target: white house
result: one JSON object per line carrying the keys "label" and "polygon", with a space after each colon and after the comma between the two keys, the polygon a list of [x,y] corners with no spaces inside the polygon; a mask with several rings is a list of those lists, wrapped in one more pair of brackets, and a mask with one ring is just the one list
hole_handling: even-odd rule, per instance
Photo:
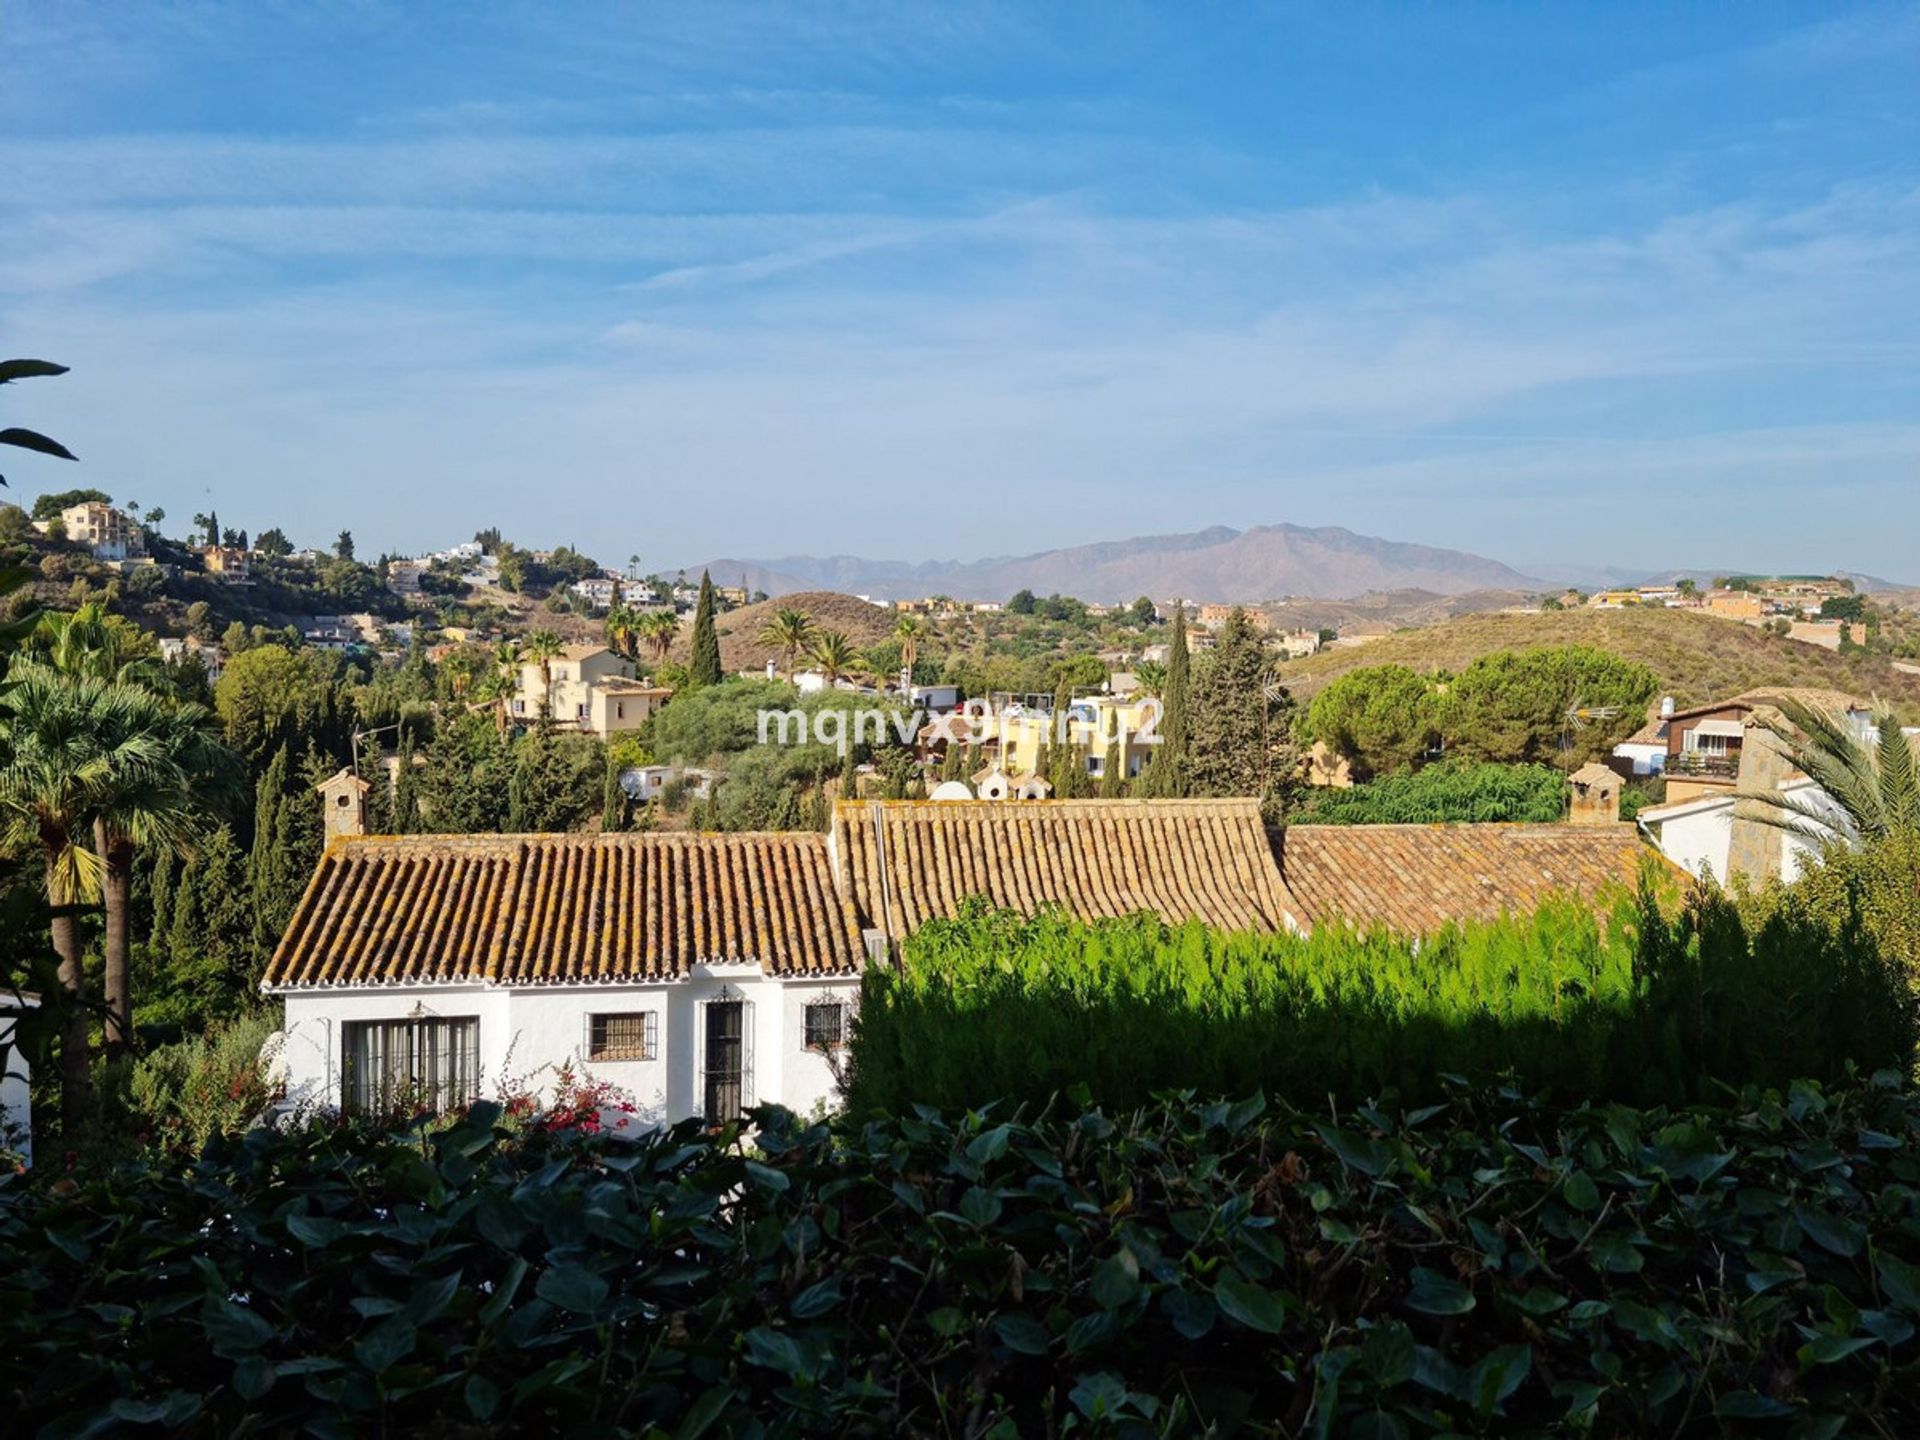
{"label": "white house", "polygon": [[721,777],[717,771],[675,764],[654,764],[634,767],[622,771],[618,779],[623,791],[636,802],[656,801],[677,782],[685,784],[687,794],[696,799],[708,798],[714,783]]}
{"label": "white house", "polygon": [[30,1068],[25,1054],[15,1043],[16,1022],[21,1014],[40,1007],[39,997],[29,992],[0,987],[0,1151],[9,1151],[19,1155],[24,1163],[31,1164],[32,1154],[30,1091]]}
{"label": "white house", "polygon": [[361,1113],[420,1103],[439,1109],[483,1095],[551,1097],[561,1071],[610,1083],[631,1099],[641,1126],[700,1116],[719,1124],[762,1102],[777,1101],[803,1114],[834,1103],[866,951],[860,928],[833,884],[825,835],[807,833],[710,836],[667,834],[381,837],[335,835],[268,969],[262,989],[285,1002],[282,1056],[290,1105]]}

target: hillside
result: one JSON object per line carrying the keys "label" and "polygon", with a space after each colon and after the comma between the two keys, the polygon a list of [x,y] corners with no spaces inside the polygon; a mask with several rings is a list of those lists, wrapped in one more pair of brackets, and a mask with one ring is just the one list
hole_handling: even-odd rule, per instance
{"label": "hillside", "polygon": [[[760,632],[778,610],[793,608],[805,611],[820,629],[843,631],[860,650],[875,646],[889,637],[898,619],[895,613],[849,595],[826,591],[802,591],[727,612],[717,618],[716,629],[720,639],[723,668],[729,672],[763,668],[769,660],[784,664],[783,653],[759,640]],[[688,658],[691,624],[684,623],[671,657],[684,663]]]}
{"label": "hillside", "polygon": [[1364,666],[1398,662],[1420,671],[1458,671],[1479,656],[1498,649],[1548,644],[1590,644],[1644,663],[1660,678],[1662,690],[1684,707],[1767,686],[1815,687],[1886,699],[1908,714],[1920,714],[1920,676],[1899,671],[1879,656],[1842,655],[1743,625],[1684,611],[1646,608],[1535,613],[1496,613],[1465,616],[1421,629],[1399,632],[1358,647],[1333,649],[1286,665],[1283,671],[1296,696],[1307,697],[1339,675]]}
{"label": "hillside", "polygon": [[1462,615],[1502,609],[1527,602],[1529,592],[1510,589],[1482,589],[1444,596],[1428,590],[1408,589],[1364,594],[1349,600],[1293,599],[1262,607],[1279,629],[1335,629],[1344,632],[1377,628],[1430,625]]}
{"label": "hillside", "polygon": [[1281,524],[1240,531],[1221,526],[1190,533],[1141,537],[971,562],[877,562],[850,556],[793,556],[767,560],[717,559],[688,570],[710,569],[715,576],[745,575],[752,584],[775,596],[800,585],[858,592],[891,599],[946,594],[965,599],[1003,599],[1022,589],[1075,596],[1086,601],[1125,603],[1142,594],[1162,600],[1177,596],[1198,602],[1253,603],[1297,594],[1342,599],[1377,591],[1419,589],[1445,595],[1485,589],[1536,590],[1544,587],[1502,563],[1460,551],[1364,536],[1340,527],[1312,528]]}

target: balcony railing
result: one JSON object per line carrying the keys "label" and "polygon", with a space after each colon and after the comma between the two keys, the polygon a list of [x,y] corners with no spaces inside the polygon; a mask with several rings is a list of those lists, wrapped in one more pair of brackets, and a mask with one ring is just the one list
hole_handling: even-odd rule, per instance
{"label": "balcony railing", "polygon": [[1671,777],[1680,777],[1732,781],[1738,779],[1739,765],[1739,752],[1722,753],[1699,751],[1683,751],[1668,756],[1665,765],[1665,774]]}

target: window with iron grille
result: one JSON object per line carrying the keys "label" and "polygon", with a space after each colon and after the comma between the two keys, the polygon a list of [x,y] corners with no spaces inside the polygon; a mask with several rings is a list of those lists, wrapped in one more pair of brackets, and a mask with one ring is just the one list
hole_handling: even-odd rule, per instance
{"label": "window with iron grille", "polygon": [[846,1006],[837,1000],[808,1003],[804,1011],[805,1047],[812,1050],[834,1050],[845,1044]]}
{"label": "window with iron grille", "polygon": [[589,1017],[588,1061],[629,1061],[657,1059],[657,1011],[636,1012],[594,1014]]}
{"label": "window with iron grille", "polygon": [[380,1114],[401,1109],[428,1109],[439,1113],[463,1105],[478,1095],[478,1018],[460,1017],[346,1023],[343,1028],[343,1109],[351,1114]]}

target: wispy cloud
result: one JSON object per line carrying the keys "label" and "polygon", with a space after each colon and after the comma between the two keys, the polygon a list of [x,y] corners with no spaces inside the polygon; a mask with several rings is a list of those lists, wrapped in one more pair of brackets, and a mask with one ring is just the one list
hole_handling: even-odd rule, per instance
{"label": "wispy cloud", "polygon": [[[1295,519],[1470,546],[1524,562],[1615,516],[1607,558],[1683,564],[1689,537],[1647,522],[1674,486],[1708,498],[1724,539],[1760,565],[1841,541],[1856,502],[1920,523],[1920,502],[1897,491],[1920,457],[1908,419],[1920,372],[1920,167],[1896,150],[1685,190],[1703,128],[1638,152],[1657,185],[1607,165],[1542,177],[1528,167],[1436,165],[1422,183],[1381,183],[1385,151],[1360,155],[1333,189],[1298,178],[1312,127],[1229,123],[1231,106],[1142,94],[1129,79],[1151,56],[1108,48],[1067,65],[1038,11],[878,9],[870,16],[698,6],[638,32],[545,34],[525,64],[541,82],[464,94],[421,59],[417,85],[391,84],[323,125],[155,126],[132,114],[0,139],[0,329],[77,367],[35,397],[105,486],[185,508],[210,486],[226,512],[317,536],[350,522],[368,545],[412,548],[479,524],[669,557],[816,547],[987,553],[1142,531]],[[1844,78],[1885,28],[1871,15],[1839,29],[1701,49],[1683,67],[1723,88],[1789,62]],[[1526,114],[1573,151],[1595,139],[1577,117],[1631,90],[1640,132],[1681,103],[1668,66],[1623,64],[1614,80]],[[240,63],[258,55],[257,18],[194,9],[171,42]],[[1899,571],[1901,539],[1884,523],[1859,536],[1856,567]],[[431,21],[376,5],[353,19],[401,45]],[[1822,486],[1848,498],[1809,523],[1786,519],[1795,492]],[[128,86],[163,59],[134,52],[101,62]],[[503,23],[490,15],[447,47],[463,56]],[[84,46],[125,44],[94,26]]]}

